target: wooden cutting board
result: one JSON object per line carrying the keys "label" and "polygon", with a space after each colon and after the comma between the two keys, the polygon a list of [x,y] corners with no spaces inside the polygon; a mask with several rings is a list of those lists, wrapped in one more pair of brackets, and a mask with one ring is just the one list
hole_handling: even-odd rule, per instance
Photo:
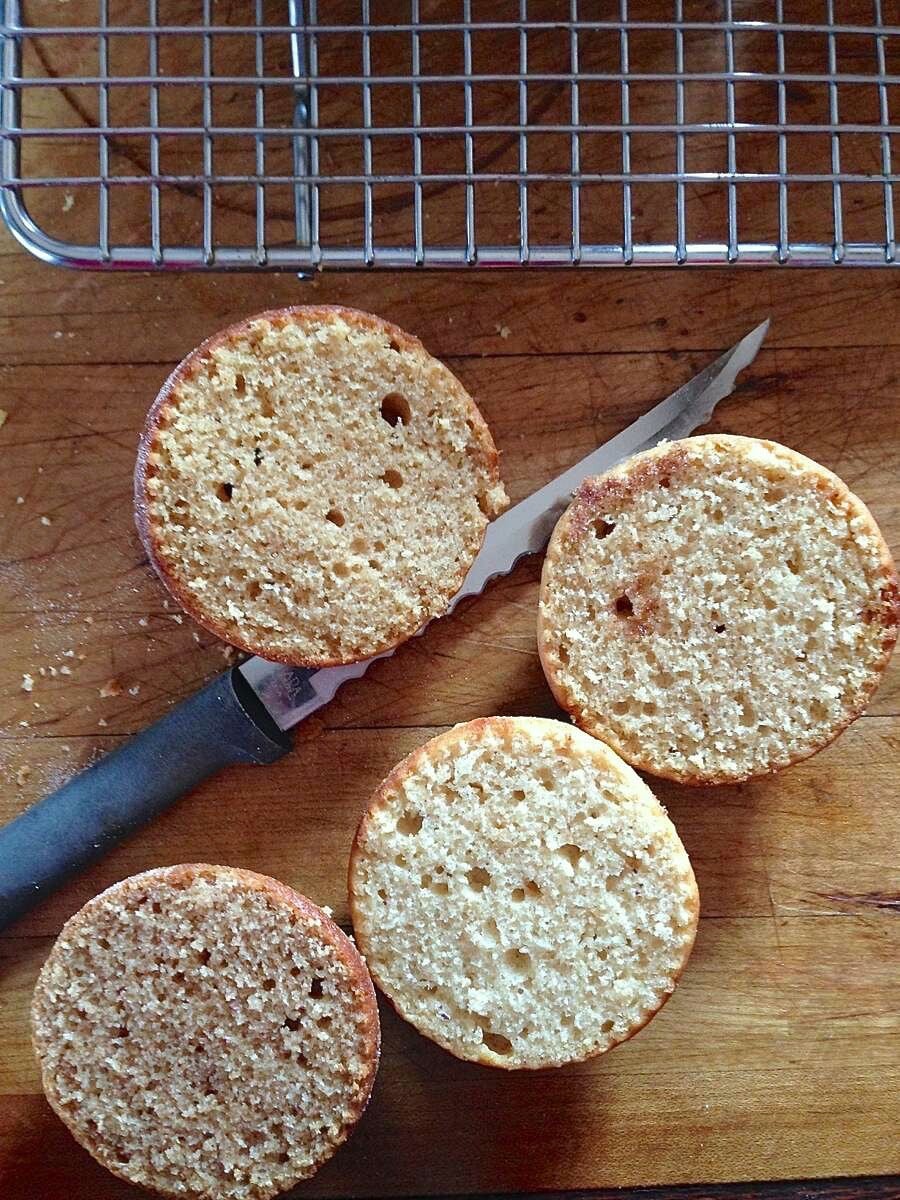
{"label": "wooden cutting board", "polygon": [[[368,307],[418,333],[476,395],[502,451],[507,490],[516,501],[631,421],[768,314],[774,318],[770,338],[735,396],[721,405],[712,429],[777,438],[835,469],[867,500],[895,547],[900,537],[900,277],[892,272],[636,272],[332,277],[308,285],[286,278],[77,276],[40,266],[0,236],[0,405],[9,415],[0,432],[0,758],[4,773],[0,817],[3,821],[165,711],[229,661],[228,651],[169,605],[146,564],[132,528],[129,497],[135,440],[146,408],[171,364],[204,335],[237,317],[270,305],[314,299]],[[900,1064],[897,1004],[900,921],[898,770],[900,673],[894,668],[867,713],[831,749],[769,781],[703,792],[655,783],[694,860],[704,909],[695,952],[676,997],[639,1037],[599,1061],[555,1072],[508,1074],[456,1062],[384,1012],[384,1059],[371,1108],[348,1146],[299,1195],[328,1197],[558,1189],[888,1173],[900,1170]],[[298,734],[295,752],[274,767],[234,770],[209,783],[0,938],[0,1197],[9,1200],[109,1200],[139,1195],[92,1164],[46,1107],[28,1042],[27,1007],[37,971],[65,917],[106,884],[153,865],[197,859],[249,867],[275,875],[347,918],[344,879],[349,840],[369,792],[398,759],[442,727],[488,713],[557,714],[536,658],[534,626],[539,562],[531,561],[351,686]]]}

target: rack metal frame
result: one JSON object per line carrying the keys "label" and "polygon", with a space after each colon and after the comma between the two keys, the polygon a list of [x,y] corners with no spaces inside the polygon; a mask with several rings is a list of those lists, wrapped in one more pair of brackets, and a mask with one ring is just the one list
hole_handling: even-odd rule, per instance
{"label": "rack metal frame", "polygon": [[[146,25],[112,21],[109,0],[94,0],[94,24],[27,23],[25,0],[0,0],[0,214],[22,244],[45,261],[82,268],[318,270],[364,268],[725,264],[888,265],[897,263],[896,201],[900,196],[900,9],[886,11],[895,0],[870,0],[867,19],[837,19],[847,0],[815,0],[821,19],[798,23],[786,9],[793,0],[707,3],[715,16],[691,17],[688,0],[671,0],[671,19],[637,19],[630,10],[637,0],[618,0],[615,19],[594,19],[598,7],[585,0],[564,0],[551,20],[534,15],[538,0],[518,0],[514,18],[491,19],[489,0],[458,0],[456,18],[435,20],[429,0],[359,0],[358,20],[329,24],[329,0],[287,0],[273,24],[271,0],[254,0],[252,23],[217,25],[212,0],[200,0],[196,21],[177,25],[160,20],[160,0],[148,0]],[[46,230],[31,213],[26,197],[36,190],[76,188],[96,193],[97,239],[77,242]],[[254,190],[256,235],[239,246],[218,240],[214,190],[231,184]],[[96,121],[73,127],[36,123],[28,107],[46,89],[96,94]],[[96,42],[96,72],[42,73],[26,53],[33,45],[76,37]],[[134,244],[114,236],[110,221],[110,197],[126,187],[147,193],[150,237]],[[635,190],[646,184],[671,187],[671,240],[647,236],[635,220]],[[569,220],[552,241],[535,235],[530,193],[545,183],[566,188]],[[722,237],[692,239],[689,192],[696,185],[724,194],[728,215]],[[796,185],[822,185],[831,195],[815,238],[792,236],[792,191]],[[860,241],[847,234],[846,191],[861,186],[878,192],[880,234]],[[618,199],[618,237],[598,239],[586,229],[583,213],[593,188],[614,186]],[[201,215],[196,240],[170,238],[164,215],[166,197],[182,190],[199,198]],[[255,120],[236,126],[215,120],[211,90],[224,84],[254,92]],[[761,184],[777,189],[777,219],[763,237],[744,235],[747,187]],[[256,40],[254,70],[233,77],[214,72],[218,39],[237,35]],[[515,196],[503,238],[484,235],[479,198],[491,184],[512,186]],[[432,237],[428,219],[434,188],[456,188],[462,209],[458,237]],[[161,118],[160,95],[171,85],[194,87],[203,98],[198,121],[177,127]],[[160,37],[202,42],[202,70],[187,75],[160,71]],[[329,239],[326,191],[331,185],[361,192],[361,219]],[[392,186],[408,208],[408,235],[385,240],[378,232],[379,190]],[[161,168],[161,139],[200,138],[202,168],[177,172]],[[128,125],[110,121],[111,97],[122,87],[147,89],[149,120]],[[118,75],[110,69],[110,39],[137,38],[146,46],[147,70]],[[643,134],[670,140],[675,151],[672,169],[636,168],[632,150]],[[392,74],[373,67],[373,46],[384,33],[409,40],[408,69]],[[474,51],[486,35],[516,38],[518,60],[487,71],[475,64]],[[462,66],[442,73],[423,68],[423,47],[437,35],[460,40]],[[437,85],[461,89],[463,121],[425,119],[423,101]],[[119,139],[144,137],[150,149],[145,171],[112,173],[109,159]],[[272,237],[266,194],[274,184],[293,194],[293,237]],[[666,120],[647,121],[635,114],[635,89],[656,86],[674,95],[674,110]],[[736,91],[751,82],[774,95],[775,120],[742,120]],[[321,69],[320,49],[341,37],[358,49],[359,70],[334,76]],[[797,122],[789,109],[792,88],[828,90],[827,118]],[[704,83],[724,93],[722,119],[691,119],[685,90]],[[510,84],[518,90],[517,109],[495,123],[483,118],[482,90]],[[544,121],[530,108],[529,89],[555,87],[567,100],[567,120]],[[694,139],[707,134],[724,138],[727,160],[722,170],[692,168]],[[323,114],[323,100],[342,89],[360,100],[361,121],[333,126]],[[777,162],[768,171],[741,166],[746,135],[767,135],[777,147]],[[795,169],[795,148],[810,135],[830,139],[827,169]],[[476,143],[486,134],[511,138],[516,162],[504,169],[480,160]],[[460,141],[463,167],[427,171],[423,160],[434,139]],[[385,87],[408,89],[410,121],[382,124],[377,109]],[[549,134],[568,140],[566,168],[545,169],[534,152],[538,137]],[[619,60],[599,72],[586,61],[584,43],[597,34],[616,40]],[[863,121],[842,117],[842,102],[853,87],[877,94],[877,114]],[[253,143],[253,168],[227,172],[219,167],[221,149],[237,137]],[[377,149],[388,139],[409,139],[411,169],[382,170]],[[80,144],[94,169],[54,172],[51,146]],[[358,141],[361,166],[356,172],[329,172],[329,151],[338,141]],[[877,159],[860,171],[841,162],[845,139],[862,137],[878,148]],[[723,63],[712,70],[692,64],[688,39],[721,40]],[[636,64],[632,47],[648,32],[671,49],[652,70]],[[756,68],[742,59],[741,40],[749,34],[774,45],[774,63]],[[618,162],[592,166],[584,146],[594,134],[616,140]],[[277,36],[290,42],[289,70],[272,74],[266,64],[266,40]],[[618,112],[597,113],[586,102],[587,89],[597,83],[617,89]],[[550,36],[558,40],[562,60],[553,71],[531,61],[531,45]],[[292,89],[292,124],[272,122],[266,98],[280,88]],[[825,61],[816,69],[793,67],[794,49],[803,42],[824,47]],[[839,57],[844,38],[871,49],[864,69],[847,70]],[[289,165],[273,172],[267,157],[270,140],[288,135],[293,149]],[[23,147],[42,145],[46,165],[38,172],[23,166]]]}

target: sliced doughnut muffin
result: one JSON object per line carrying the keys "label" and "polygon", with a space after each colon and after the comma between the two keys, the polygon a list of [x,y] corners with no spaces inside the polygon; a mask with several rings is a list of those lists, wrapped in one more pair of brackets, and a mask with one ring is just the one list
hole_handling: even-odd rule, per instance
{"label": "sliced doughnut muffin", "polygon": [[457,379],[414,338],[377,317],[347,309],[322,306],[277,310],[254,316],[210,338],[174,370],[149,413],[139,451],[135,482],[136,521],[150,560],[175,598],[195,619],[228,642],[273,660],[312,667],[352,662],[392,648],[445,611],[478,552],[488,521],[508,503],[498,472],[498,453],[477,407]]}
{"label": "sliced doughnut muffin", "polygon": [[379,1052],[379,1021],[372,982],[354,945],[322,910],[286,886],[251,872],[198,863],[148,871],[118,883],[93,899],[66,923],[40,974],[32,1007],[33,1037],[48,1101],[79,1142],[113,1174],[166,1195],[211,1200],[264,1200],[312,1175],[345,1139],[364,1110],[375,1077]]}
{"label": "sliced doughnut muffin", "polygon": [[570,726],[547,719],[495,717],[462,724],[426,743],[396,767],[373,796],[356,834],[349,870],[350,901],[356,939],[375,980],[399,1012],[421,1032],[460,1058],[507,1069],[555,1066],[600,1054],[638,1032],[670,996],[691,952],[698,916],[698,893],[688,857],[665,811],[639,777],[609,747]]}
{"label": "sliced doughnut muffin", "polygon": [[838,477],[808,458],[773,442],[726,435],[703,435],[656,447],[583,484],[554,531],[543,568],[537,637],[545,675],[557,699],[581,727],[606,741],[636,768],[693,785],[735,782],[782,768],[820,750],[863,710],[881,678],[896,639],[900,610],[896,575],[889,550],[869,511]]}

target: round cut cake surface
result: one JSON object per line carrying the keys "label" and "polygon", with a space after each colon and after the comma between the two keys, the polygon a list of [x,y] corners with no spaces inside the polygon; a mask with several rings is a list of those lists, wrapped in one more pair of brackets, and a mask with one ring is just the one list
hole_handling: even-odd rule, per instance
{"label": "round cut cake surface", "polygon": [[149,414],[138,458],[135,492],[138,527],[153,565],[177,600],[195,619],[232,644],[270,659],[311,666],[352,662],[391,648],[445,611],[479,550],[488,521],[506,505],[494,443],[476,405],[453,374],[412,337],[384,320],[352,310],[324,306],[277,310],[255,316],[209,339],[174,370]]}
{"label": "round cut cake surface", "polygon": [[727,435],[705,435],[659,446],[582,485],[554,531],[543,567],[537,636],[543,668],[556,698],[581,727],[610,743],[632,766],[688,783],[729,783],[776,770],[820,750],[863,710],[884,671],[897,635],[898,591],[891,555],[869,511],[838,477],[813,461],[777,443]]}
{"label": "round cut cake surface", "polygon": [[366,1106],[378,1063],[379,1025],[372,982],[355,947],[323,911],[284,885],[250,872],[200,863],[149,871],[116,884],[90,902],[66,923],[40,974],[32,1006],[33,1036],[47,1099],[78,1140],[114,1174],[166,1195],[203,1200],[264,1200],[312,1175],[345,1139]]}
{"label": "round cut cake surface", "polygon": [[358,829],[350,865],[350,894],[355,936],[375,980],[401,1014],[427,1036],[461,1058],[509,1069],[554,1066],[602,1053],[639,1030],[669,997],[691,951],[698,914],[697,890],[688,857],[664,810],[640,778],[605,745],[572,727],[545,719],[496,717],[473,721],[438,736],[400,763],[377,791]]}

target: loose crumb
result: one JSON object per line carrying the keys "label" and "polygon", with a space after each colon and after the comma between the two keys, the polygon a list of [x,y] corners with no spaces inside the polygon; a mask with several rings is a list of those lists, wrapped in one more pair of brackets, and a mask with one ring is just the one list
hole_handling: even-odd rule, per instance
{"label": "loose crumb", "polygon": [[128,694],[132,696],[137,696],[140,691],[140,685],[134,685],[128,689]]}
{"label": "loose crumb", "polygon": [[0,429],[5,424],[8,418],[8,413],[6,410],[0,409]]}
{"label": "loose crumb", "polygon": [[65,213],[69,212],[73,207],[75,203],[75,198],[73,194],[66,192],[64,195],[62,207],[62,212]]}
{"label": "loose crumb", "polygon": [[100,718],[97,722],[98,727],[105,727],[108,725],[108,721],[104,718]]}
{"label": "loose crumb", "polygon": [[501,339],[505,340],[509,338],[511,334],[510,328],[504,324],[499,324],[494,327]]}
{"label": "loose crumb", "polygon": [[115,678],[110,678],[99,690],[99,694],[101,698],[108,698],[121,696],[124,690],[120,681]]}
{"label": "loose crumb", "polygon": [[68,665],[64,665],[59,668],[59,673],[62,675],[72,675],[72,670]]}
{"label": "loose crumb", "polygon": [[33,691],[34,681],[32,674],[24,673],[22,679],[21,690],[29,693]]}
{"label": "loose crumb", "polygon": [[52,523],[50,518],[44,515],[40,517],[40,523],[45,526],[50,526]]}
{"label": "loose crumb", "polygon": [[138,620],[138,625],[143,628],[147,627],[149,623],[147,617],[143,617]]}
{"label": "loose crumb", "polygon": [[177,624],[181,625],[183,622],[183,616],[180,614],[171,614],[171,620]]}
{"label": "loose crumb", "polygon": [[21,496],[17,496],[16,501],[17,505],[23,505],[25,502],[24,496],[19,495]]}
{"label": "loose crumb", "polygon": [[16,783],[18,787],[23,787],[31,774],[31,767],[27,765],[20,766],[16,774]]}
{"label": "loose crumb", "polygon": [[[75,649],[70,648],[63,651],[63,657],[71,658],[75,657]],[[88,623],[90,623],[91,618],[87,618]]]}

